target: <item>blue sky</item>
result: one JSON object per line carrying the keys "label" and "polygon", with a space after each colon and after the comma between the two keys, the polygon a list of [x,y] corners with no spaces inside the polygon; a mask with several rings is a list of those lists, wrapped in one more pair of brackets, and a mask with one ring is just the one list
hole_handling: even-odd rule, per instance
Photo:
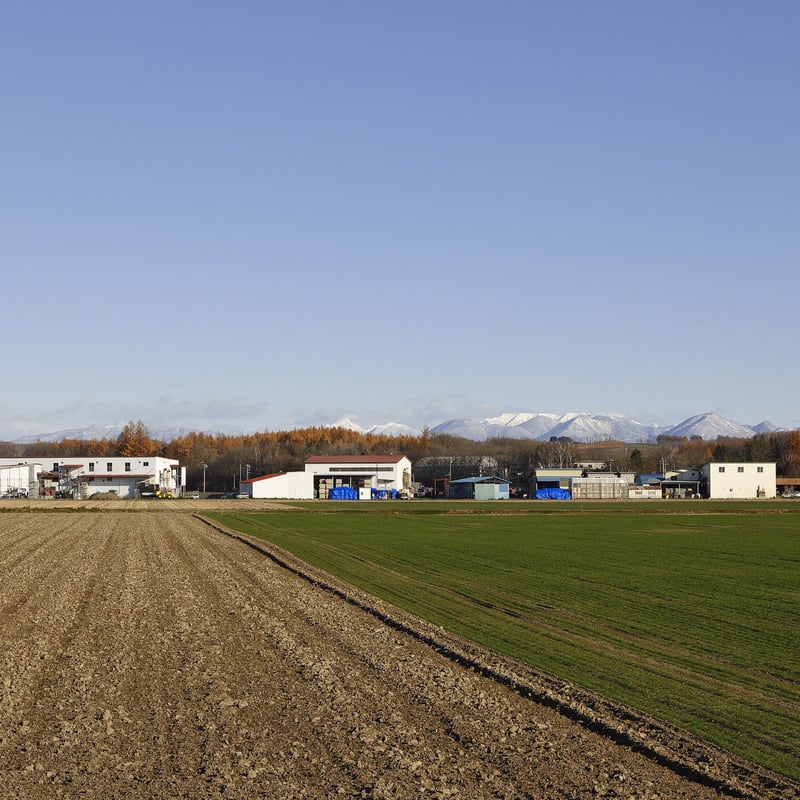
{"label": "blue sky", "polygon": [[427,2],[104,2],[4,2],[0,44],[3,120],[0,130],[0,244],[4,345],[0,437],[138,419],[153,429],[173,425],[224,431],[281,429],[351,417],[365,426],[394,420],[421,427],[455,417],[481,418],[511,411],[612,412],[669,424],[711,409],[740,422],[800,426],[797,293],[800,244],[800,113],[798,102],[800,3],[791,1]]}

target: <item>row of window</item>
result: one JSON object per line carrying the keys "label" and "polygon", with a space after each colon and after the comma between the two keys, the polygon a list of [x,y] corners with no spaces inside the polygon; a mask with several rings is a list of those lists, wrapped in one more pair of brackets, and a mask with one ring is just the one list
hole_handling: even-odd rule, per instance
{"label": "row of window", "polygon": [[[725,473],[726,469],[725,466],[718,466],[718,473]],[[744,466],[737,466],[737,473],[744,473],[745,469]],[[757,473],[763,473],[764,470],[762,466],[757,466]]]}
{"label": "row of window", "polygon": [[[132,470],[132,466],[131,462],[124,462],[124,471],[129,472]],[[106,472],[113,472],[113,462],[106,462]],[[95,472],[95,462],[89,462],[88,468],[88,472]],[[55,462],[53,468],[53,472],[58,472],[60,467],[59,463]],[[149,467],[149,461],[142,461],[142,467]]]}

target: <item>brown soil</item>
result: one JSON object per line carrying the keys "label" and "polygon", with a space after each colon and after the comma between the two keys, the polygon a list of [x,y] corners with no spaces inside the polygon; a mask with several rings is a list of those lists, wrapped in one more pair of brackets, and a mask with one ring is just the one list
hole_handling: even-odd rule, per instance
{"label": "brown soil", "polygon": [[0,798],[319,798],[716,798],[793,798],[799,787],[638,714],[452,636],[315,571],[282,552],[214,528],[199,517],[156,503],[162,514],[103,512],[48,513],[22,509],[0,514]]}

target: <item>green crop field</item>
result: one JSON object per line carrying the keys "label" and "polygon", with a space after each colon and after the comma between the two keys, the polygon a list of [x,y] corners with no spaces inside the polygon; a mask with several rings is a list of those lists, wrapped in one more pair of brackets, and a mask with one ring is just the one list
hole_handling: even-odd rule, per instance
{"label": "green crop field", "polygon": [[449,502],[309,504],[304,511],[208,514],[224,525],[269,540],[308,561],[400,607],[480,643],[681,726],[714,743],[794,779],[800,779],[800,634],[800,505],[787,503],[718,504],[686,501],[669,504],[450,503]]}

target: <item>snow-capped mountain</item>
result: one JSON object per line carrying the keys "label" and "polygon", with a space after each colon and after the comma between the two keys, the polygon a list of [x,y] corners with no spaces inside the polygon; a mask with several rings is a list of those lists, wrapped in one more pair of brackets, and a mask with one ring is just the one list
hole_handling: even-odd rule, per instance
{"label": "snow-capped mountain", "polygon": [[653,441],[661,434],[690,437],[697,436],[707,440],[714,440],[720,437],[749,438],[756,434],[781,430],[769,422],[763,422],[756,426],[748,426],[725,418],[712,412],[693,416],[674,426],[649,425],[620,415],[571,412],[560,415],[549,413],[505,413],[480,421],[468,419],[455,419],[446,421],[430,429],[432,434],[444,433],[475,440],[483,440],[500,437],[548,440],[553,437],[567,437],[578,442],[613,440],[629,442]]}

